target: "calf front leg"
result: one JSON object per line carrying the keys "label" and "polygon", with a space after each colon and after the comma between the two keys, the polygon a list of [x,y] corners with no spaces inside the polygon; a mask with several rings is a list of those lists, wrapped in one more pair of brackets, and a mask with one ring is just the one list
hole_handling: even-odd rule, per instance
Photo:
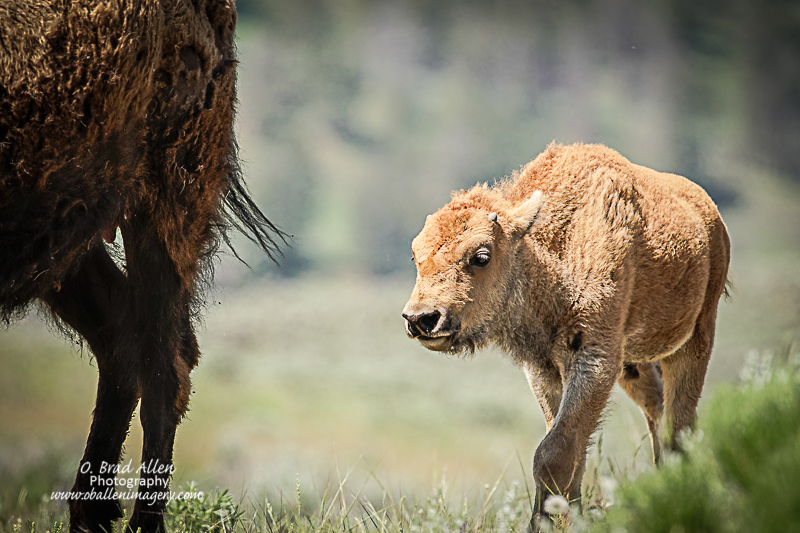
{"label": "calf front leg", "polygon": [[531,388],[540,405],[545,419],[547,432],[549,432],[555,422],[562,396],[563,385],[559,371],[550,361],[543,361],[535,363],[526,361],[523,365],[523,370]]}
{"label": "calf front leg", "polygon": [[535,454],[533,472],[536,489],[534,513],[531,524],[534,531],[539,531],[539,521],[544,517],[543,504],[550,494],[561,494],[572,500],[579,500],[581,480],[585,464],[586,447],[606,404],[621,367],[620,350],[610,351],[589,345],[575,352],[571,361],[564,369],[564,383],[560,406],[552,427],[540,444]]}

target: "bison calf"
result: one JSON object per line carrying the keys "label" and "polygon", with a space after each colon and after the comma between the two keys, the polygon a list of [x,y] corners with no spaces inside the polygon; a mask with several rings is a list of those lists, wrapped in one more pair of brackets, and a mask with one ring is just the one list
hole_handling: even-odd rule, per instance
{"label": "bison calf", "polygon": [[431,350],[458,354],[496,343],[521,365],[544,413],[548,432],[535,453],[533,472],[536,484],[535,523],[548,493],[559,493],[578,501],[587,445],[616,381],[639,406],[647,419],[655,462],[660,456],[658,421],[666,413],[666,442],[672,448],[677,448],[676,434],[693,422],[712,348],[718,302],[725,290],[730,248],[727,230],[714,203],[701,188],[683,177],[659,172],[633,164],[613,150],[599,145],[552,146],[508,180],[491,187],[482,185],[454,194],[451,202],[431,216],[411,246],[418,273],[414,290],[403,312],[407,334]]}

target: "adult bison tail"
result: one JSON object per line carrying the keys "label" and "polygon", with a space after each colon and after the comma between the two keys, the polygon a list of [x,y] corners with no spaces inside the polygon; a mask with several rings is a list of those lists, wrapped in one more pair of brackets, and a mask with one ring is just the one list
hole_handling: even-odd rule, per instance
{"label": "adult bison tail", "polygon": [[[290,244],[291,235],[284,232],[266,217],[253,200],[247,187],[243,180],[238,165],[234,162],[231,167],[228,178],[228,186],[223,198],[221,213],[222,218],[227,228],[233,228],[241,233],[263,250],[272,261],[278,264],[278,259],[284,256],[281,246]],[[236,252],[228,232],[222,231],[223,240],[237,258],[244,263],[244,261]]]}

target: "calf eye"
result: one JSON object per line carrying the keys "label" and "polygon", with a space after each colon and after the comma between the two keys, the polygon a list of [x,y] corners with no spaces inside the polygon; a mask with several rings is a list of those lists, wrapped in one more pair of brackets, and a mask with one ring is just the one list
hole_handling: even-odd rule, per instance
{"label": "calf eye", "polygon": [[490,253],[488,249],[482,248],[477,251],[472,257],[469,262],[469,265],[472,266],[481,268],[487,266],[491,258]]}

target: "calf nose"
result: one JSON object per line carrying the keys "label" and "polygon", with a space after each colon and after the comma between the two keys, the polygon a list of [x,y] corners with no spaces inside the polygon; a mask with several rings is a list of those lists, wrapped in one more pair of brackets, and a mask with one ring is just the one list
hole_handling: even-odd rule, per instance
{"label": "calf nose", "polygon": [[441,313],[434,309],[417,309],[405,309],[402,315],[406,320],[409,334],[413,337],[418,337],[422,335],[426,336],[430,336],[437,326],[441,318]]}
{"label": "calf nose", "polygon": [[418,326],[426,335],[430,335],[436,327],[439,322],[441,315],[437,310],[432,312],[418,317],[416,322]]}

